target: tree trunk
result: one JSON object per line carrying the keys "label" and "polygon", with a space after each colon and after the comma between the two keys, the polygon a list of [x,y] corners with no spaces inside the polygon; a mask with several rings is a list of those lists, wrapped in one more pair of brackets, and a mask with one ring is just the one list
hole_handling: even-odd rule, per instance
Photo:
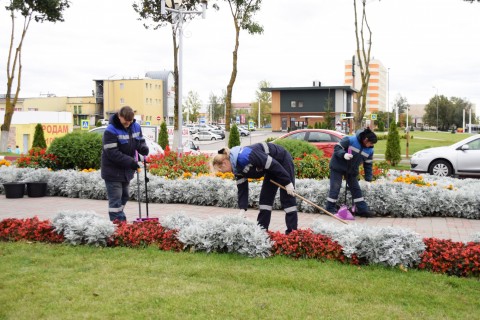
{"label": "tree trunk", "polygon": [[237,73],[237,61],[238,57],[239,39],[240,27],[236,19],[234,20],[235,28],[235,48],[233,52],[233,66],[231,75],[230,80],[227,86],[226,99],[226,103],[225,130],[230,131],[231,106],[232,100],[232,96],[233,86],[235,82]]}

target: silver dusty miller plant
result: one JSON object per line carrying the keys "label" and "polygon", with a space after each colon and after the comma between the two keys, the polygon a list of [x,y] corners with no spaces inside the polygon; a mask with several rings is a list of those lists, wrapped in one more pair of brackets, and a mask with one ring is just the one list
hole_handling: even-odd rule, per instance
{"label": "silver dusty miller plant", "polygon": [[[388,176],[371,183],[360,181],[364,197],[369,205],[371,211],[378,216],[411,217],[437,216],[444,217],[456,217],[472,219],[480,219],[480,198],[478,194],[480,183],[479,179],[457,179],[422,175],[424,181],[437,184],[430,187],[419,187],[403,183],[393,182],[394,178],[407,173],[394,170],[390,170]],[[195,179],[179,180],[169,180],[162,177],[149,175],[148,193],[149,201],[153,203],[185,203],[189,204],[230,208],[237,208],[237,193],[235,181],[213,177],[200,177]],[[107,199],[105,185],[99,172],[88,173],[71,170],[48,171],[29,168],[2,167],[0,169],[0,183],[26,180],[30,181],[47,180],[47,194],[51,196],[58,196],[91,199]],[[296,192],[303,197],[321,206],[325,204],[329,188],[329,180],[296,179]],[[249,207],[258,207],[258,199],[261,186],[261,182],[251,182],[249,186]],[[298,211],[309,213],[319,213],[318,209],[297,198]],[[137,199],[137,178],[130,183],[130,193],[132,199]],[[140,175],[140,199],[145,199],[144,175]],[[278,192],[274,204],[274,209],[281,209]],[[344,187],[339,196],[339,205],[343,204],[344,194]],[[348,193],[347,203],[351,203],[351,198]],[[4,192],[2,184],[0,186],[0,192]]]}
{"label": "silver dusty miller plant", "polygon": [[389,266],[395,266],[399,265],[410,266],[416,265],[420,260],[420,255],[425,251],[425,245],[419,235],[411,230],[391,227],[373,227],[362,225],[352,224],[354,225],[340,226],[323,222],[319,219],[312,224],[312,232],[325,235],[337,242],[343,247],[344,254],[350,258],[355,253],[359,259],[365,259],[370,264],[379,264]]}
{"label": "silver dusty miller plant", "polygon": [[112,222],[97,215],[92,211],[64,211],[58,213],[54,218],[52,222],[56,232],[63,234],[65,238],[65,242],[74,245],[86,244],[96,246],[106,246],[108,239],[115,233],[115,226]]}
{"label": "silver dusty miller plant", "polygon": [[196,219],[191,219],[180,213],[178,216],[169,216],[164,219],[163,223],[165,227],[179,230],[178,235],[178,239],[185,244],[186,249],[193,251],[220,252],[233,252],[252,257],[268,257],[271,253],[272,243],[267,233],[255,223],[237,215],[221,216],[204,220]]}

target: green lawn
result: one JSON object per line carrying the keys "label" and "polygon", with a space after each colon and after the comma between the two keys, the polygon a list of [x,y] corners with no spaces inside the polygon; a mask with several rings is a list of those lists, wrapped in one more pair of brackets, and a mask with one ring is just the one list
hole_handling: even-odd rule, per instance
{"label": "green lawn", "polygon": [[156,249],[100,248],[82,246],[52,245],[32,243],[0,243],[0,319],[249,319],[474,319],[480,314],[479,279],[458,278],[412,270],[406,271],[376,266],[360,267],[309,260],[294,260],[283,257],[256,259],[230,254],[179,253],[163,252]]}
{"label": "green lawn", "polygon": [[[416,152],[425,149],[433,147],[447,146],[457,142],[472,135],[464,133],[459,133],[453,134],[449,132],[440,132],[414,131],[410,132],[410,136],[414,136],[409,141],[408,155],[411,155]],[[386,150],[386,139],[380,140],[375,144],[374,149],[376,155],[384,155]],[[401,139],[400,142],[401,154],[404,155],[406,154],[406,139]],[[399,131],[400,135],[405,135],[404,131]],[[379,132],[378,135],[387,134]]]}

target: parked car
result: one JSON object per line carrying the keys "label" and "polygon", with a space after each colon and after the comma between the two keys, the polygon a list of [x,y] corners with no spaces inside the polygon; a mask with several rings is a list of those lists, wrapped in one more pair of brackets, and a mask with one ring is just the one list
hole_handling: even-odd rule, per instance
{"label": "parked car", "polygon": [[250,135],[250,131],[243,129],[245,128],[238,127],[238,129],[240,136],[246,136]]}
{"label": "parked car", "polygon": [[[145,139],[146,143],[149,148],[149,157],[150,155],[159,154],[157,153],[163,154],[164,152],[163,148],[157,143],[145,137]],[[103,127],[99,127],[89,130],[89,132],[91,132],[100,134],[104,135],[103,134],[108,126],[101,126]]]}
{"label": "parked car", "polygon": [[480,176],[480,134],[476,134],[449,146],[430,148],[419,151],[413,154],[410,161],[411,171],[422,173],[427,173],[438,176]]}
{"label": "parked car", "polygon": [[214,129],[209,131],[218,135],[222,137],[220,138],[223,139],[225,138],[225,132],[222,130]]}
{"label": "parked car", "polygon": [[191,154],[196,155],[200,154],[200,150],[199,146],[195,145],[195,144],[192,140],[188,139],[184,141],[183,142],[183,152],[186,154]]}
{"label": "parked car", "polygon": [[323,151],[324,156],[329,158],[333,155],[333,151],[335,146],[346,134],[332,130],[322,129],[301,129],[293,131],[281,136],[276,139],[292,139],[297,140],[306,141],[316,146],[319,150]]}
{"label": "parked car", "polygon": [[109,119],[101,119],[99,120],[102,126],[108,125],[109,123]]}
{"label": "parked car", "polygon": [[222,138],[221,136],[214,133],[210,131],[201,131],[192,135],[193,140],[199,141],[199,140],[203,141],[216,140],[221,140]]}

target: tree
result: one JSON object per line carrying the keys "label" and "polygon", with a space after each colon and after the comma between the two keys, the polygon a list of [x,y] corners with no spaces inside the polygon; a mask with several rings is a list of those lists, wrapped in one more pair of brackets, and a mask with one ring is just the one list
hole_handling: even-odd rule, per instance
{"label": "tree", "polygon": [[385,155],[385,159],[390,162],[391,166],[396,166],[401,160],[400,138],[395,121],[395,119],[392,119],[389,128],[387,139]]}
{"label": "tree", "polygon": [[215,94],[211,93],[209,97],[209,112],[212,116],[212,122],[219,123],[220,119],[224,118],[225,114],[225,110],[224,105],[222,102],[222,98],[221,97],[217,97]]}
{"label": "tree", "polygon": [[324,124],[325,129],[335,130],[335,115],[332,111],[334,110],[333,101],[332,97],[329,95],[327,99],[326,97],[326,103],[325,116],[324,120],[325,126]]}
{"label": "tree", "polygon": [[[271,123],[271,94],[272,93],[260,90],[263,88],[267,88],[271,86],[270,83],[265,80],[259,81],[259,89],[255,92],[256,97],[256,101],[251,103],[252,107],[251,118],[256,122],[258,127],[262,127],[267,123]],[[258,114],[259,102],[260,104],[260,120]]]}
{"label": "tree", "polygon": [[160,132],[158,138],[158,142],[161,147],[165,150],[166,148],[169,144],[168,134],[166,122],[164,121],[163,121],[160,127]]}
{"label": "tree", "polygon": [[429,102],[425,107],[425,113],[422,119],[424,124],[428,124],[429,126],[433,126],[437,127],[437,118],[438,120],[438,130],[443,130],[448,129],[449,120],[447,119],[448,115],[448,109],[452,108],[452,104],[446,96],[440,95],[436,95],[431,98]]}
{"label": "tree", "polygon": [[[455,97],[448,98],[442,95],[431,97],[429,102],[425,107],[425,113],[422,121],[430,126],[437,126],[437,102],[438,104],[438,116],[439,130],[447,130],[456,127],[463,127],[463,110],[467,112],[474,109],[472,103],[461,98]],[[472,123],[477,123],[476,115],[472,111]]]}
{"label": "tree", "polygon": [[39,123],[38,123],[35,128],[34,136],[32,146],[32,148],[37,147],[39,148],[44,149],[47,147],[43,129],[42,125]]}
{"label": "tree", "polygon": [[398,113],[405,113],[406,111],[410,106],[408,103],[407,98],[402,96],[399,94],[398,94],[394,102],[394,110],[398,108]]}
{"label": "tree", "polygon": [[240,146],[240,135],[237,127],[235,122],[231,128],[229,137],[228,142],[228,148],[232,148],[235,146]]}
{"label": "tree", "polygon": [[245,30],[250,34],[259,34],[263,33],[263,27],[251,19],[255,13],[260,10],[261,0],[222,0],[228,3],[233,20],[235,31],[235,43],[233,53],[233,60],[232,62],[233,66],[229,82],[227,86],[226,99],[226,131],[230,131],[231,108],[233,87],[236,79],[237,71],[237,64],[239,44],[239,40],[240,30]]}
{"label": "tree", "polygon": [[[365,8],[366,4],[366,0],[362,0],[362,16],[359,31],[359,25],[357,15],[357,1],[354,0],[355,25],[356,47],[356,54],[360,70],[361,87],[358,93],[357,92],[358,109],[354,117],[354,123],[356,128],[360,128],[362,123],[363,118],[366,112],[368,86],[370,78],[369,64],[371,59],[370,56],[372,41],[372,32],[369,25],[368,25]],[[364,27],[366,27],[368,32],[368,40],[365,39],[364,31]],[[353,69],[355,68],[355,64],[353,62]],[[368,47],[366,48],[366,43]]]}
{"label": "tree", "polygon": [[[184,104],[182,109],[185,110],[189,110],[183,112],[183,117],[188,123],[197,122],[200,114],[199,111],[201,107],[202,103],[197,92],[191,91],[189,91],[187,98]],[[187,120],[187,116],[188,114],[188,118]]]}
{"label": "tree", "polygon": [[[18,100],[21,87],[22,65],[21,55],[22,53],[24,40],[32,21],[43,23],[45,21],[52,22],[63,21],[63,11],[69,7],[69,0],[38,0],[34,1],[18,0],[10,0],[8,5],[4,8],[10,12],[11,24],[11,29],[9,49],[6,66],[7,74],[7,89],[5,99],[6,106],[3,124],[1,126],[1,132],[0,151],[6,152],[11,122],[16,104]],[[15,24],[17,20],[16,12],[23,16],[23,26],[21,30],[20,40],[16,43],[15,40]],[[13,84],[16,76],[16,88]]]}

